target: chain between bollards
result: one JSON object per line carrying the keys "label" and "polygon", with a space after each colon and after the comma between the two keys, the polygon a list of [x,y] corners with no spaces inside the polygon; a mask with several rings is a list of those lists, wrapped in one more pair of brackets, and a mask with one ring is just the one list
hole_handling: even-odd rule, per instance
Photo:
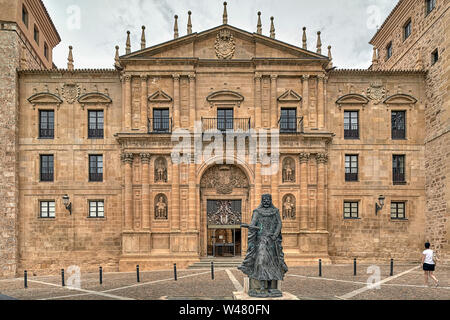
{"label": "chain between bollards", "polygon": [[355,257],[354,262],[354,276],[358,275],[357,274],[357,260]]}
{"label": "chain between bollards", "polygon": [[138,266],[137,264],[136,269],[137,282],[140,282],[140,278],[139,265]]}
{"label": "chain between bollards", "polygon": [[24,288],[28,288],[27,281],[27,270],[24,270]]}
{"label": "chain between bollards", "polygon": [[99,268],[99,283],[102,284],[103,282],[103,271],[101,265]]}
{"label": "chain between bollards", "polygon": [[64,287],[65,286],[64,275],[64,269],[61,269],[61,276],[62,286]]}
{"label": "chain between bollards", "polygon": [[390,268],[390,276],[393,276],[394,274],[394,259],[391,259]]}
{"label": "chain between bollards", "polygon": [[174,265],[174,280],[177,281],[177,273],[176,262]]}
{"label": "chain between bollards", "polygon": [[319,277],[322,277],[322,261],[323,260],[319,259]]}
{"label": "chain between bollards", "polygon": [[214,262],[211,262],[211,277],[213,281],[214,279]]}

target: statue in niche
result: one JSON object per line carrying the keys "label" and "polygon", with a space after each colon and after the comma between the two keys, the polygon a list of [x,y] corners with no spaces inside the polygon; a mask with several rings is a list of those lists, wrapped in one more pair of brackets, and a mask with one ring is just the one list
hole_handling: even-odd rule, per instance
{"label": "statue in niche", "polygon": [[264,298],[271,297],[281,297],[282,293],[278,288],[278,282],[283,280],[288,268],[284,260],[284,255],[282,245],[282,233],[281,235],[282,223],[279,210],[272,205],[272,198],[270,194],[263,194],[261,205],[253,211],[252,221],[250,225],[243,224],[242,227],[249,229],[248,236],[248,247],[247,254],[242,264],[237,268],[249,277],[249,290],[248,295],[251,297],[260,297]]}
{"label": "statue in niche", "polygon": [[285,158],[283,169],[283,182],[295,182],[295,168],[293,164],[292,165],[293,161],[291,158],[287,158],[286,160]]}
{"label": "statue in niche", "polygon": [[160,157],[155,162],[155,182],[163,182],[167,183],[167,166],[166,162],[164,158]]}
{"label": "statue in niche", "polygon": [[168,216],[167,211],[168,213],[168,208],[165,197],[164,195],[158,195],[157,197],[158,201],[155,206],[155,219],[158,220],[167,220]]}
{"label": "statue in niche", "polygon": [[283,202],[283,218],[284,220],[288,219],[295,220],[296,216],[295,207],[295,198],[293,202],[293,196],[289,195],[287,196],[286,196],[284,201]]}

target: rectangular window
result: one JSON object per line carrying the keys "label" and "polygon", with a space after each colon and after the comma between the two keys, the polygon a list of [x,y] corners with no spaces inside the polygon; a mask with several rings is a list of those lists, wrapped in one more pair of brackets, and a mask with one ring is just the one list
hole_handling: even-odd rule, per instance
{"label": "rectangular window", "polygon": [[393,183],[396,184],[403,184],[406,182],[405,179],[405,156],[403,155],[393,155]]}
{"label": "rectangular window", "polygon": [[91,139],[103,139],[104,137],[104,115],[103,110],[97,111],[88,111],[88,123],[89,121],[88,130],[88,138]]}
{"label": "rectangular window", "polygon": [[166,132],[170,132],[170,126],[169,109],[154,109],[153,112],[153,131],[156,132],[162,132],[162,133]]}
{"label": "rectangular window", "polygon": [[428,15],[435,7],[435,0],[426,0],[426,14]]}
{"label": "rectangular window", "polygon": [[280,128],[280,132],[283,133],[296,133],[297,131],[297,109],[295,108],[281,108]]}
{"label": "rectangular window", "polygon": [[409,21],[404,25],[404,40],[405,40],[411,35],[412,29],[412,24],[411,20],[407,20]]}
{"label": "rectangular window", "polygon": [[28,28],[28,23],[29,17],[28,12],[25,6],[23,4],[22,9],[22,20],[26,27]]}
{"label": "rectangular window", "polygon": [[233,130],[234,118],[234,110],[232,109],[217,109],[217,129],[223,131],[229,130]]}
{"label": "rectangular window", "polygon": [[358,181],[358,155],[346,155],[345,158],[345,181]]}
{"label": "rectangular window", "polygon": [[54,156],[52,155],[41,155],[40,158],[40,181],[45,182],[52,182],[54,179]]}
{"label": "rectangular window", "polygon": [[437,61],[438,63],[439,57],[438,49],[436,49],[432,52],[431,57],[431,64],[434,65]]}
{"label": "rectangular window", "polygon": [[404,202],[391,202],[391,219],[406,219],[406,210],[405,212],[406,207],[406,203]]}
{"label": "rectangular window", "polygon": [[89,155],[89,181],[92,182],[102,182],[103,180],[103,156],[101,155]]}
{"label": "rectangular window", "polygon": [[392,111],[391,116],[391,127],[392,139],[395,140],[402,139],[406,139],[406,112],[404,111]]}
{"label": "rectangular window", "polygon": [[393,52],[393,46],[391,41],[387,46],[386,49],[386,60],[387,60],[392,56]]}
{"label": "rectangular window", "polygon": [[344,111],[344,138],[347,139],[359,139],[359,112],[357,111]]}
{"label": "rectangular window", "polygon": [[49,59],[49,50],[48,46],[46,42],[44,42],[44,55],[47,60]]}
{"label": "rectangular window", "polygon": [[89,201],[89,217],[96,218],[103,218],[104,216],[104,201],[102,200],[98,201]]}
{"label": "rectangular window", "polygon": [[34,40],[35,40],[38,45],[39,43],[39,31],[36,25],[34,25]]}
{"label": "rectangular window", "polygon": [[40,201],[40,218],[55,218],[55,202],[53,201]]}
{"label": "rectangular window", "polygon": [[53,139],[54,137],[54,111],[52,110],[40,110],[39,113],[39,138],[46,139]]}
{"label": "rectangular window", "polygon": [[346,202],[348,201],[344,202],[344,218],[347,219],[355,219],[359,218],[359,203],[357,202]]}

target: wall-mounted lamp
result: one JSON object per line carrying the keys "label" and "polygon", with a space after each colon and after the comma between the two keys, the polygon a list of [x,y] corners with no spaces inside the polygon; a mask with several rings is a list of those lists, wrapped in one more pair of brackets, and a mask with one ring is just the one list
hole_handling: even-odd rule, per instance
{"label": "wall-mounted lamp", "polygon": [[70,215],[72,214],[72,204],[71,204],[69,196],[67,194],[62,197],[63,201],[63,203],[66,209],[69,211]]}
{"label": "wall-mounted lamp", "polygon": [[379,203],[380,204],[376,203],[375,206],[375,212],[377,216],[378,211],[382,210],[383,206],[384,208],[384,203],[385,197],[382,195],[380,195],[378,199]]}

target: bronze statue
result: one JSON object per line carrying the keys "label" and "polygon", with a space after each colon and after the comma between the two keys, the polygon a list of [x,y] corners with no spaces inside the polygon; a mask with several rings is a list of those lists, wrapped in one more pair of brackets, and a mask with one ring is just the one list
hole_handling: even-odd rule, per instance
{"label": "bronze statue", "polygon": [[252,297],[282,297],[281,291],[277,289],[279,281],[284,280],[284,274],[289,270],[284,261],[284,254],[282,248],[282,234],[281,236],[282,223],[279,210],[273,206],[271,195],[267,194],[262,196],[262,203],[253,213],[251,224],[241,226],[249,229],[247,254],[241,266],[237,268],[249,277],[250,285],[248,294]]}

